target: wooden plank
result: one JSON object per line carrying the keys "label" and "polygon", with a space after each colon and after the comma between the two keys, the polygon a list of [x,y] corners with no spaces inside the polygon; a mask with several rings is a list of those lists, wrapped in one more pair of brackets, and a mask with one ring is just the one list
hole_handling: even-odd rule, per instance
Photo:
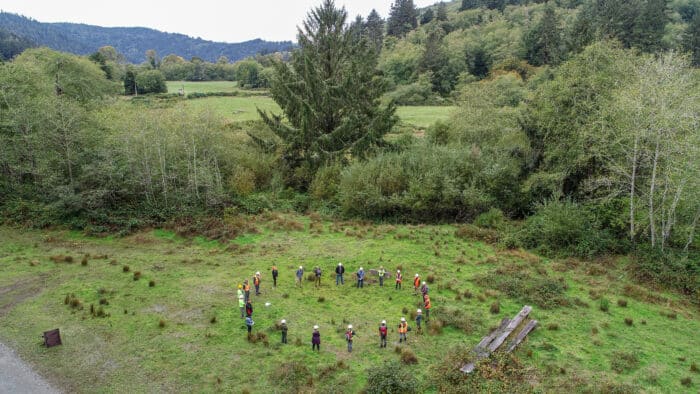
{"label": "wooden plank", "polygon": [[503,343],[506,339],[520,324],[524,319],[528,316],[532,309],[532,307],[528,306],[524,306],[522,310],[514,317],[503,332],[492,341],[488,348],[489,351],[492,352],[496,351]]}
{"label": "wooden plank", "polygon": [[501,323],[499,327],[490,334],[486,336],[476,345],[475,349],[476,351],[487,348],[488,345],[497,337],[500,332],[505,329],[510,322],[510,318],[504,318]]}
{"label": "wooden plank", "polygon": [[538,324],[537,320],[531,320],[519,333],[513,341],[511,342],[506,351],[508,353],[512,352],[524,339]]}

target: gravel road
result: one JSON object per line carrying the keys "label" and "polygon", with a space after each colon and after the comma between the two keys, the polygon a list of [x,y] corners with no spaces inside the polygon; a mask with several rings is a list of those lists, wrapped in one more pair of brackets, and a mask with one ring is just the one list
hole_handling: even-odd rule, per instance
{"label": "gravel road", "polygon": [[0,394],[10,393],[15,394],[57,394],[61,392],[52,387],[27,364],[19,358],[19,356],[11,349],[2,343],[0,343]]}

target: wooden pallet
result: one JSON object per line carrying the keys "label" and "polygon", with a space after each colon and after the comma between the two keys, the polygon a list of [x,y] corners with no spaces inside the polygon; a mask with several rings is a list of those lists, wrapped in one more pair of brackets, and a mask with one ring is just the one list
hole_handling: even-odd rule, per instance
{"label": "wooden pallet", "polygon": [[[499,327],[481,340],[474,348],[475,360],[464,365],[459,369],[464,373],[470,373],[474,371],[478,362],[497,350],[501,347],[506,340],[527,318],[532,310],[531,306],[524,306],[520,312],[512,319],[504,318]],[[506,353],[512,352],[538,324],[537,320],[530,320],[525,324],[513,338],[505,349]]]}

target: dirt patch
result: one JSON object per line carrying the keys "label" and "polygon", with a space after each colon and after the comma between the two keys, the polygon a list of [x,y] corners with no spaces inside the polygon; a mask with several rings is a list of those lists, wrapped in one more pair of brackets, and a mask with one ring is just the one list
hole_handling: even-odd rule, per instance
{"label": "dirt patch", "polygon": [[0,287],[0,317],[2,317],[9,313],[14,307],[28,299],[40,295],[45,287],[45,281],[49,275],[46,274],[40,274],[35,276],[24,278],[10,285]]}

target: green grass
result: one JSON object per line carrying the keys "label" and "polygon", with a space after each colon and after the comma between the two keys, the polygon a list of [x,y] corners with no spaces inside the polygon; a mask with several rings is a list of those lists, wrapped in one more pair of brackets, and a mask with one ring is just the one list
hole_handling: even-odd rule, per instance
{"label": "green grass", "polygon": [[[230,122],[257,120],[259,118],[256,108],[276,113],[281,113],[280,107],[268,96],[261,95],[248,97],[210,97],[191,100],[187,100],[181,103],[183,109],[189,109],[199,111],[207,109],[221,116]],[[398,107],[397,114],[403,123],[419,129],[425,129],[438,120],[446,121],[455,108],[451,106],[412,106],[408,107]],[[177,93],[183,86],[185,93],[193,93],[228,92],[241,91],[235,81],[216,81],[204,82],[168,81],[168,92]],[[254,93],[261,93],[259,90]]]}
{"label": "green grass", "polygon": [[184,88],[185,94],[194,93],[228,92],[241,91],[236,81],[210,81],[202,82],[180,81],[167,81],[168,93],[178,93],[181,88]]}
{"label": "green grass", "polygon": [[397,114],[402,122],[420,128],[426,128],[438,121],[446,121],[456,108],[452,106],[405,106],[397,108]]}
{"label": "green grass", "polygon": [[[615,382],[650,391],[680,392],[688,389],[679,380],[690,375],[689,365],[700,361],[696,349],[700,348],[698,312],[674,294],[660,294],[668,299],[654,303],[628,296],[631,290],[647,291],[629,283],[622,258],[597,277],[586,273],[586,263],[548,261],[521,251],[501,251],[483,243],[454,237],[455,226],[398,226],[324,222],[322,231],[311,231],[307,217],[284,217],[305,224],[302,231],[273,230],[273,219],[250,218],[259,230],[223,245],[198,238],[187,241],[169,231],[156,230],[120,239],[85,238],[73,232],[20,230],[0,226],[0,338],[18,351],[52,381],[68,391],[169,391],[284,392],[269,379],[283,361],[298,360],[307,365],[314,377],[314,392],[327,392],[334,387],[344,392],[359,392],[365,385],[365,371],[387,360],[399,359],[393,350],[402,309],[414,310],[419,302],[408,283],[415,272],[437,278],[431,287],[432,317],[446,319],[445,311],[461,309],[474,321],[468,333],[448,325],[440,335],[409,333],[410,345],[420,362],[407,368],[423,382],[425,391],[432,391],[427,371],[442,360],[446,350],[458,344],[474,345],[506,316],[511,317],[529,300],[511,298],[478,285],[475,279],[496,269],[519,266],[550,278],[561,277],[569,284],[565,296],[590,305],[543,309],[535,304],[532,316],[541,323],[516,353],[525,365],[536,368],[535,389],[552,392],[567,384],[594,385],[598,382]],[[340,260],[351,271],[385,266],[391,272],[400,264],[407,277],[402,291],[395,291],[391,280],[384,289],[373,284],[362,290],[354,288],[348,274],[345,286],[335,287],[332,271]],[[237,306],[234,286],[257,271],[263,272],[262,296],[253,296],[255,331],[269,336],[269,345],[248,343]],[[309,273],[316,264],[324,269],[322,289],[316,289],[307,281],[301,290],[293,285],[294,270],[303,264]],[[611,371],[611,357],[618,352],[634,353],[640,362],[633,370],[619,374]],[[47,350],[37,345],[41,331],[60,327],[65,345]],[[358,332],[352,355],[347,353],[341,330],[350,322]],[[382,318],[389,322],[389,348],[379,350],[376,329]],[[284,317],[289,323],[289,345],[281,346],[273,324]],[[625,309],[612,302],[608,313],[598,310],[596,291],[611,300],[626,299],[629,305]],[[312,353],[309,345],[312,325],[321,326],[322,352]],[[110,317],[93,319],[87,311],[104,296],[110,304],[103,307]],[[67,293],[73,293],[86,305],[83,311],[72,311],[63,301]],[[320,379],[319,372],[342,359],[348,366]],[[281,271],[278,289],[272,289],[269,269],[274,263]],[[49,256],[73,255],[75,263],[53,263]],[[91,259],[85,268],[79,262],[85,253],[107,258]],[[489,306],[498,299],[502,307],[498,315],[489,314]],[[455,294],[470,290],[475,296],[458,300]],[[675,321],[661,314],[672,309],[679,313]],[[631,328],[624,324],[625,316],[635,319]],[[135,270],[143,274],[139,281],[132,280]],[[548,324],[558,324],[558,331],[546,330]],[[130,273],[122,273],[122,265],[130,265]]]}

